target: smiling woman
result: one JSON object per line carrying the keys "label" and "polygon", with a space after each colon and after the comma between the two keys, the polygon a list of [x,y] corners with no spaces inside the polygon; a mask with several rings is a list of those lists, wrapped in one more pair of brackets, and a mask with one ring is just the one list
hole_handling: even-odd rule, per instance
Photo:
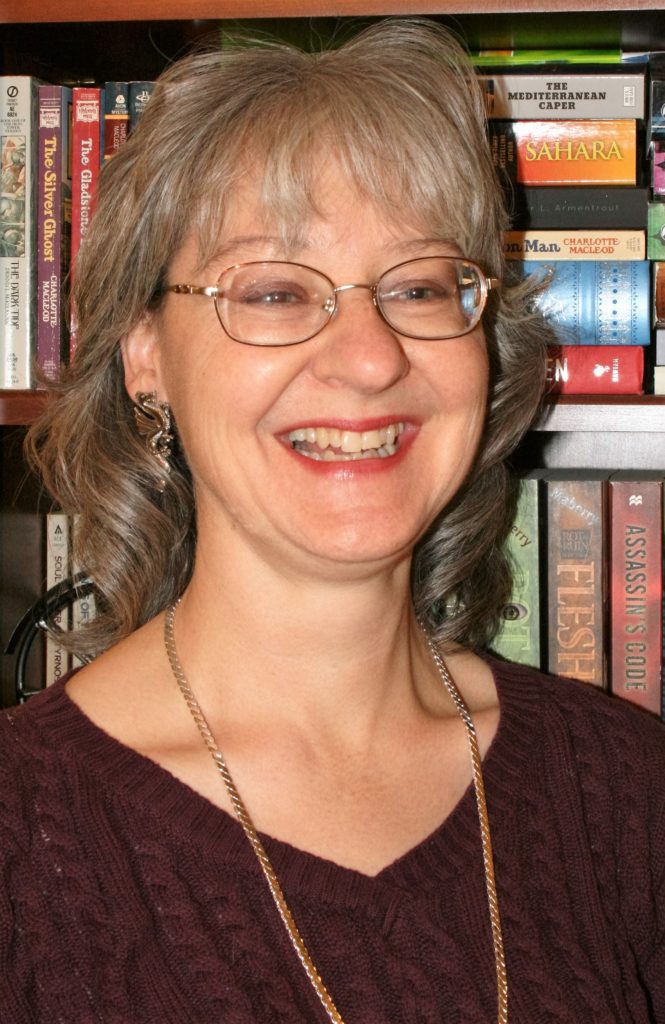
{"label": "smiling woman", "polygon": [[310,54],[283,45],[252,45],[186,57],[162,75],[137,131],[102,171],[97,210],[76,267],[77,356],[29,438],[29,453],[60,507],[79,516],[76,557],[96,582],[98,616],[69,642],[92,663],[0,720],[0,861],[6,882],[0,901],[0,1002],[12,1024],[81,1021],[388,1024],[535,1021],[665,1024],[663,736],[656,724],[586,688],[492,659],[485,650],[511,581],[501,546],[511,523],[513,486],[505,463],[535,414],[543,388],[546,333],[524,286],[511,287],[501,257],[506,219],[486,142],[482,97],[463,51],[445,30],[426,20],[388,20],[325,52]]}

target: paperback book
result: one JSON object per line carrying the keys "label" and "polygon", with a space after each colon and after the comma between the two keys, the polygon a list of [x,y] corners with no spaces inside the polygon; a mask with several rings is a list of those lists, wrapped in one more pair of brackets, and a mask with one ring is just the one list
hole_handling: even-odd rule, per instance
{"label": "paperback book", "polygon": [[33,358],[36,336],[36,234],[35,215],[37,199],[37,129],[38,81],[31,76],[0,76],[0,169],[1,179],[0,202],[0,278],[2,290],[2,309],[0,319],[0,389],[26,389],[33,385]]}
{"label": "paperback book", "polygon": [[539,539],[538,479],[526,476],[520,483],[520,493],[516,516],[507,543],[507,551],[513,567],[513,589],[510,602],[504,607],[500,629],[492,645],[494,650],[505,658],[537,668],[541,666],[540,580],[539,567],[540,548]]}
{"label": "paperback book", "polygon": [[584,260],[642,260],[646,258],[646,234],[644,230],[570,230],[535,229],[528,231],[509,231],[504,233],[504,254],[508,260],[552,259]]}
{"label": "paperback book", "polygon": [[650,189],[639,185],[633,188],[616,187],[608,188],[588,186],[573,187],[535,186],[511,189],[507,197],[512,213],[512,224],[515,229],[602,229],[614,231],[618,229],[646,229]]}
{"label": "paperback book", "polygon": [[71,241],[71,174],[69,156],[69,125],[71,109],[71,89],[55,85],[42,85],[39,89],[37,246],[38,257],[37,272],[37,363],[42,375],[49,380],[55,380],[66,355],[68,336],[63,298],[68,273]]}

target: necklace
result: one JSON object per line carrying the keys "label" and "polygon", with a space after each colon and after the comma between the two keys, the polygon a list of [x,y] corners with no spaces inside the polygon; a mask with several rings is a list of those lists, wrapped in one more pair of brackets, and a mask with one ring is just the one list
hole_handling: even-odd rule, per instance
{"label": "necklace", "polygon": [[[211,755],[224,784],[236,816],[256,856],[285,929],[296,954],[332,1024],[345,1024],[324,984],[302,938],[289,908],[274,870],[235,784],[220,748],[217,744],[194,693],[184,674],[176,649],[174,629],[176,602],[166,610],[164,630],[164,643],[172,671],[205,745]],[[488,901],[497,986],[497,1024],[508,1024],[508,987],[501,926],[494,872],[490,827],[485,795],[481,758],[474,724],[470,713],[428,631],[420,621],[427,645],[441,679],[465,726],[472,766],[475,796],[480,828],[486,892]]]}

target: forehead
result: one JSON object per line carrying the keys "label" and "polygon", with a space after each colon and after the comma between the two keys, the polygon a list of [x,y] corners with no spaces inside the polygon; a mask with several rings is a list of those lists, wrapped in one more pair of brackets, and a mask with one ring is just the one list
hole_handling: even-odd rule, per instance
{"label": "forehead", "polygon": [[228,192],[215,231],[211,230],[211,219],[204,219],[204,230],[191,232],[173,264],[184,261],[191,267],[221,269],[234,262],[275,258],[306,261],[313,254],[324,253],[332,247],[354,252],[363,247],[369,251],[373,248],[389,257],[394,253],[396,261],[420,254],[427,245],[438,244],[439,251],[462,252],[454,228],[444,217],[439,225],[421,212],[409,212],[392,201],[382,201],[352,180],[337,160],[322,161],[306,188],[277,202],[263,172],[254,171],[242,177]]}

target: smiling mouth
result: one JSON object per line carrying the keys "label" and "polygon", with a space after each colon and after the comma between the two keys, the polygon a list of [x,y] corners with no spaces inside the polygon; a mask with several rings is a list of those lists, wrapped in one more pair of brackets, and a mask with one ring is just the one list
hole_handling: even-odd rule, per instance
{"label": "smiling mouth", "polygon": [[399,448],[400,437],[404,430],[404,423],[398,422],[382,428],[360,432],[339,429],[331,427],[310,427],[300,428],[289,432],[288,439],[293,449],[304,457],[319,461],[355,461],[375,458],[384,459],[395,455]]}

